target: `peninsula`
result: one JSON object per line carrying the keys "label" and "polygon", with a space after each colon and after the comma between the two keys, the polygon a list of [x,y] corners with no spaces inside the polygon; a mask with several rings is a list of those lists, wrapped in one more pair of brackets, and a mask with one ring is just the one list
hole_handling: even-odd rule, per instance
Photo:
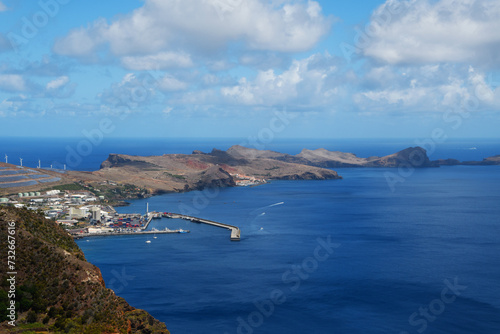
{"label": "peninsula", "polygon": [[409,166],[416,168],[437,167],[445,165],[500,165],[500,156],[493,156],[480,161],[467,161],[463,162],[453,159],[431,161],[423,147],[411,147],[383,157],[374,156],[365,158],[359,157],[352,153],[326,150],[322,148],[313,150],[303,149],[299,154],[293,155],[267,150],[261,150],[235,145],[225,151],[213,149],[209,154],[196,150],[189,154],[167,154],[159,156],[136,156],[121,154],[110,154],[97,171],[67,171],[44,169],[33,169],[0,163],[0,195],[14,195],[21,193],[44,191],[52,189],[69,190],[89,190],[97,196],[110,200],[109,204],[118,205],[121,200],[149,197],[158,194],[173,192],[183,192],[211,188],[260,185],[272,180],[322,180],[343,178],[331,168],[395,168]]}

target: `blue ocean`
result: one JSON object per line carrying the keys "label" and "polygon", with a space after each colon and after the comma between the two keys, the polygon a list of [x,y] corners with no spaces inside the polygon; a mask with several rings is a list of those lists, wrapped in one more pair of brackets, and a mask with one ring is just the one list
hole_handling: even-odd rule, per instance
{"label": "blue ocean", "polygon": [[[185,213],[241,227],[242,240],[231,243],[229,230],[173,219],[154,220],[150,227],[191,230],[188,234],[107,237],[83,239],[78,242],[88,260],[100,268],[107,286],[135,307],[144,309],[166,324],[172,333],[217,333],[221,334],[282,333],[399,333],[500,333],[500,166],[454,166],[400,171],[396,169],[336,169],[343,179],[323,181],[274,181],[266,185],[164,195],[131,202],[130,206],[117,208],[118,212],[145,213],[148,202],[150,210]],[[185,140],[150,140],[138,141],[108,141],[97,147],[75,169],[96,170],[109,153],[145,154],[188,153],[195,149],[209,151],[214,147],[225,149],[236,143],[227,140],[198,142]],[[279,141],[266,145],[267,149],[296,154],[303,148],[320,148],[352,152],[362,157],[389,154],[416,144],[412,141],[350,140],[346,141]],[[456,140],[432,147],[431,159],[454,158],[461,160],[479,160],[500,153],[500,143],[486,140]],[[79,144],[53,140],[52,144],[39,142],[29,148],[17,141],[8,154],[15,157],[15,151],[48,161],[62,162],[67,155],[66,146]]]}

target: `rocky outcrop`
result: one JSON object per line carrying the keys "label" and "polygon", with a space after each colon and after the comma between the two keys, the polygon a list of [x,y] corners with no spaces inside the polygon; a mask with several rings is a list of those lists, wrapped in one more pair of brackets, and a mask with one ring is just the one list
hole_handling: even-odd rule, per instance
{"label": "rocky outcrop", "polygon": [[309,172],[298,173],[279,176],[274,177],[274,179],[281,180],[314,180],[337,179],[341,179],[340,175],[339,177],[337,173],[333,171],[329,172],[316,172],[318,171],[311,172],[307,171]]}
{"label": "rocky outcrop", "polygon": [[411,147],[404,150],[398,152],[394,154],[383,157],[369,161],[363,164],[363,167],[391,167],[410,166],[416,168],[432,167],[436,167],[440,166],[436,163],[431,161],[430,160],[427,155],[426,150],[420,147]]}
{"label": "rocky outcrop", "polygon": [[329,151],[325,149],[321,148],[320,149],[312,150],[304,149],[298,155],[294,156],[299,159],[304,163],[315,166],[328,168],[349,167],[356,167],[360,166],[364,164],[369,160],[362,158],[357,157],[354,153],[347,153],[336,151]]}
{"label": "rocky outcrop", "polygon": [[107,160],[100,164],[100,169],[126,166],[138,168],[150,168],[155,167],[155,165],[142,160],[132,156],[116,154],[110,154]]}
{"label": "rocky outcrop", "polygon": [[206,188],[214,188],[231,187],[236,185],[234,178],[227,172],[219,166],[212,166],[208,168],[208,169],[201,173],[200,180],[196,184],[195,188],[199,190]]}
{"label": "rocky outcrop", "polygon": [[361,158],[352,153],[348,153],[336,151],[330,151],[322,148],[314,150],[303,149],[299,154],[295,155],[284,154],[272,151],[263,151],[237,146],[233,146],[226,152],[232,156],[250,159],[270,159],[298,164],[320,167],[321,168],[358,167],[398,167],[402,165],[409,165],[415,167],[438,167],[437,163],[430,161],[425,150],[420,147],[411,147],[393,154],[382,157],[375,157]]}
{"label": "rocky outcrop", "polygon": [[289,157],[294,157],[290,155],[268,150],[260,150],[252,148],[249,148],[238,145],[234,145],[229,148],[226,152],[230,155],[237,158],[252,159],[272,159],[284,161]]}

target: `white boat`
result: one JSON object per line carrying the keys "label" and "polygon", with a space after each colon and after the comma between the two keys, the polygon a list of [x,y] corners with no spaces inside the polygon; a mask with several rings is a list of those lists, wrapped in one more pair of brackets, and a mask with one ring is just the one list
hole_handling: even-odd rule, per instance
{"label": "white boat", "polygon": [[151,243],[151,241],[149,240],[147,240],[146,243]]}

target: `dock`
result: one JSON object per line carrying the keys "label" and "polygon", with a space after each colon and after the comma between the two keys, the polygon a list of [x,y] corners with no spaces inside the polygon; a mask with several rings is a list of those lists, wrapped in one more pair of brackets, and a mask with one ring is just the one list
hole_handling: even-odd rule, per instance
{"label": "dock", "polygon": [[152,220],[155,216],[156,213],[152,213],[147,215],[146,216],[147,220],[142,229],[145,230],[147,229]]}
{"label": "dock", "polygon": [[235,226],[221,223],[209,220],[191,216],[174,213],[166,213],[164,216],[168,218],[173,218],[188,220],[192,222],[202,223],[222,228],[227,229],[231,231],[231,241],[239,241],[240,239],[241,233],[239,228]]}
{"label": "dock", "polygon": [[179,229],[181,230],[164,230],[146,231],[142,231],[130,232],[126,231],[122,232],[116,232],[90,233],[86,233],[76,234],[72,235],[74,239],[80,239],[88,237],[102,237],[109,236],[132,235],[137,235],[166,234],[189,233],[191,232],[189,230],[185,230]]}

